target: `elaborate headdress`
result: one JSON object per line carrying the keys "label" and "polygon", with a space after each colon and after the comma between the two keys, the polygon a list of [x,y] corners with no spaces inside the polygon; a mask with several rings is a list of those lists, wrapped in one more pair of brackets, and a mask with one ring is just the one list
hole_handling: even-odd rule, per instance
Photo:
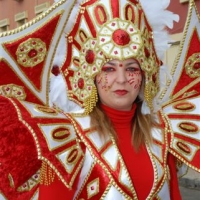
{"label": "elaborate headdress", "polygon": [[[153,104],[153,99],[159,91],[159,71],[162,64],[161,59],[163,51],[168,47],[168,38],[167,34],[164,30],[165,26],[172,27],[173,21],[178,20],[178,16],[164,9],[169,5],[169,0],[157,1],[140,0],[142,1],[132,0],[109,0],[105,1],[95,0],[90,0],[81,2],[79,9],[75,11],[79,13],[72,19],[73,27],[66,34],[66,57],[64,62],[60,68],[67,85],[60,85],[64,81],[56,77],[52,79],[51,98],[52,102],[63,109],[70,111],[70,102],[65,103],[68,99],[75,102],[79,106],[77,110],[81,107],[86,114],[91,112],[97,101],[97,94],[96,87],[94,83],[94,77],[101,71],[101,67],[108,61],[112,59],[116,59],[123,60],[129,58],[135,58],[139,63],[144,75],[144,101],[148,107],[152,110]],[[58,60],[59,56],[65,44],[61,44],[57,51],[58,57],[54,63],[53,73],[58,76]],[[63,96],[63,91],[67,87],[67,96]],[[61,95],[59,95],[59,87]],[[75,110],[74,105],[72,110]]]}

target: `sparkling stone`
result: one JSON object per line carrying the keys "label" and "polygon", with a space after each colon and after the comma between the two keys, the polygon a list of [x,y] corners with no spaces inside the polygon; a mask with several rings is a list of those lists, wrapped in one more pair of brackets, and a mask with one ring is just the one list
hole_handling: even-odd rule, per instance
{"label": "sparkling stone", "polygon": [[37,51],[35,49],[31,49],[28,54],[29,57],[32,58],[36,56],[37,56]]}
{"label": "sparkling stone", "polygon": [[79,78],[78,83],[78,87],[81,89],[85,88],[84,87],[84,79],[83,78]]}
{"label": "sparkling stone", "polygon": [[129,35],[126,31],[119,29],[115,31],[114,32],[112,36],[113,40],[117,45],[124,46],[128,44],[129,44],[130,40],[130,36]]}

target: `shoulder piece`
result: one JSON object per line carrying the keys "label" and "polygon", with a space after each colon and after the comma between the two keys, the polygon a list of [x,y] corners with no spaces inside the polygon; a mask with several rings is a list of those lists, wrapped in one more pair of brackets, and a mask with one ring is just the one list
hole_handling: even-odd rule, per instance
{"label": "shoulder piece", "polygon": [[[7,32],[0,33],[0,53],[1,51],[0,60],[0,94],[9,97],[14,97],[35,103],[46,105],[48,104],[48,88],[50,72],[53,64],[53,60],[59,52],[56,52],[60,39],[65,40],[65,35],[69,30],[73,24],[74,23],[66,23],[69,21],[72,10],[75,6],[76,0],[61,0],[56,3],[45,12],[21,27]],[[62,46],[66,41],[62,42]],[[65,48],[61,48],[65,51]]]}
{"label": "shoulder piece", "polygon": [[166,116],[166,127],[169,127],[168,131],[171,132],[168,136],[169,138],[170,151],[178,158],[183,162],[189,166],[199,171],[200,171],[200,127],[200,107],[199,103],[200,97],[200,17],[197,11],[194,1],[190,0],[189,10],[185,28],[183,34],[183,38],[180,45],[179,53],[172,69],[171,74],[173,79],[169,83],[163,92],[160,98],[164,101],[169,98],[170,98],[166,103],[162,105],[163,112]]}

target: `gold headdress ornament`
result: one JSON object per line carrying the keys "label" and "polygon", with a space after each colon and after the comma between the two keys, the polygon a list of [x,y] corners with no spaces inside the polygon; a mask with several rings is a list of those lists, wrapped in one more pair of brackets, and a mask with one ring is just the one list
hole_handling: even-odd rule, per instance
{"label": "gold headdress ornament", "polygon": [[67,85],[68,99],[73,101],[83,108],[86,115],[91,112],[96,104],[97,100],[97,91],[94,82],[95,76],[101,71],[101,67],[109,60],[116,59],[123,60],[129,58],[135,58],[139,63],[144,75],[145,80],[144,85],[144,100],[151,111],[154,108],[152,102],[159,90],[159,69],[161,65],[161,62],[157,55],[154,43],[154,38],[153,31],[146,17],[142,7],[138,1],[134,0],[127,1],[123,0],[109,0],[105,1],[95,0],[88,0],[81,3],[73,28],[68,32],[66,36],[67,54],[65,62],[61,69],[65,77]]}

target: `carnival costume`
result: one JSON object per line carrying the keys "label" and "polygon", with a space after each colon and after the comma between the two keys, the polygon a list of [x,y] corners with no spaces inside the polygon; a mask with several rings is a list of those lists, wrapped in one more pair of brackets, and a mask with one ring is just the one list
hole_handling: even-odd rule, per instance
{"label": "carnival costume", "polygon": [[[115,59],[123,60],[129,58],[133,58],[137,60],[144,74],[144,91],[141,92],[140,97],[143,101],[142,110],[143,114],[152,113],[157,113],[158,121],[164,129],[152,129],[153,145],[146,143],[144,154],[148,156],[153,175],[153,182],[146,199],[170,199],[170,175],[174,175],[170,170],[168,158],[170,153],[176,157],[182,167],[186,165],[200,172],[200,122],[199,111],[200,73],[199,69],[200,57],[200,21],[193,0],[190,1],[190,9],[178,57],[171,72],[171,78],[166,76],[166,86],[162,84],[164,68],[161,61],[164,52],[168,46],[168,36],[165,30],[166,26],[172,28],[174,20],[178,20],[177,16],[166,10],[169,1],[129,0],[110,0],[106,1],[90,0],[85,1],[77,0],[59,0],[50,9],[30,22],[15,30],[1,34],[0,83],[0,114],[1,118],[0,129],[0,199],[39,199],[39,185],[50,186],[56,182],[59,193],[63,187],[63,192],[69,191],[64,199],[98,199],[107,200],[138,199],[138,190],[134,185],[134,174],[128,168],[126,157],[110,133],[102,140],[94,127],[91,127],[89,113],[93,110],[98,100],[97,91],[94,81],[96,75],[100,72],[103,65],[110,60]],[[104,111],[109,115],[107,108],[103,107]],[[101,81],[106,84],[106,78]],[[58,199],[60,194],[56,194]]]}

